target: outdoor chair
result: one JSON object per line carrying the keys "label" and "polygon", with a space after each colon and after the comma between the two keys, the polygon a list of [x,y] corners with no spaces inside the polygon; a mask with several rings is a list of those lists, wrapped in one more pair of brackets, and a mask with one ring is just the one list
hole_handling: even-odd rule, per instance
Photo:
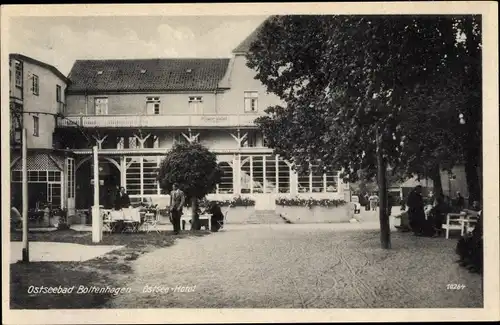
{"label": "outdoor chair", "polygon": [[101,215],[103,222],[103,232],[107,232],[112,233],[114,229],[113,230],[114,227],[111,216],[111,211],[109,210],[101,210]]}
{"label": "outdoor chair", "polygon": [[144,231],[148,233],[151,231],[156,231],[157,233],[161,233],[160,232],[158,228],[158,219],[157,219],[155,214],[151,212],[147,212],[144,217],[144,221],[141,227]]}
{"label": "outdoor chair", "polygon": [[445,231],[445,238],[449,240],[449,234],[450,230],[460,230],[461,232],[461,236],[463,236],[465,231],[465,222],[466,214],[464,213],[448,213],[446,217],[446,222],[442,227]]}
{"label": "outdoor chair", "polygon": [[223,229],[225,224],[226,224],[227,219],[227,215],[229,211],[229,209],[228,209],[223,213],[224,217],[222,221],[218,220],[217,222],[219,225],[219,230],[222,230]]}

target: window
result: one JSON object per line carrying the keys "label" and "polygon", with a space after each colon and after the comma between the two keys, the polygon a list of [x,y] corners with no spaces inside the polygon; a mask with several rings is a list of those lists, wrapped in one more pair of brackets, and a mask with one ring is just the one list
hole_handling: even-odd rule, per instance
{"label": "window", "polygon": [[33,74],[32,79],[32,87],[31,89],[33,94],[38,96],[39,94],[39,77],[37,75]]}
{"label": "window", "polygon": [[146,106],[147,114],[150,115],[159,115],[160,113],[160,98],[158,97],[147,97],[146,100]]}
{"label": "window", "polygon": [[245,112],[257,112],[258,108],[258,92],[254,91],[249,91],[244,93],[244,108]]}
{"label": "window", "polygon": [[256,147],[256,142],[257,144],[256,138],[256,134],[253,132],[249,132],[248,131],[247,136],[242,142],[242,147]]}
{"label": "window", "polygon": [[56,85],[56,100],[58,103],[62,102],[62,98],[61,96],[62,90],[60,85]]}
{"label": "window", "polygon": [[188,143],[188,141],[185,136],[181,133],[174,134],[174,144],[184,144]]}
{"label": "window", "polygon": [[108,99],[109,98],[105,97],[94,98],[95,104],[95,114],[98,115],[107,115],[108,113]]}
{"label": "window", "polygon": [[38,137],[39,135],[39,117],[37,116],[33,116],[33,136],[34,136]]}
{"label": "window", "polygon": [[22,74],[22,63],[18,61],[15,61],[15,85],[18,87],[22,87],[23,83]]}
{"label": "window", "polygon": [[190,112],[191,112],[194,114],[203,114],[203,98],[200,96],[190,96],[188,101],[189,105]]}

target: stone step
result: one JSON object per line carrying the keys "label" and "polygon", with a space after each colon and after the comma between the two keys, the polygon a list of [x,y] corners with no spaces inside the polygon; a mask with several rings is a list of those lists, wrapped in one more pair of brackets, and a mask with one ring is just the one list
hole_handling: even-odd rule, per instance
{"label": "stone step", "polygon": [[280,216],[276,214],[274,210],[257,210],[255,214],[248,219],[246,223],[251,224],[278,224],[285,223],[285,222]]}

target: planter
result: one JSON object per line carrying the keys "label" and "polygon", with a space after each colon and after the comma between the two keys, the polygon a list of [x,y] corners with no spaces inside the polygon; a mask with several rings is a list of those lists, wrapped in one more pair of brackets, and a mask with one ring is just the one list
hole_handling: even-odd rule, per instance
{"label": "planter", "polygon": [[229,211],[228,209],[227,211],[228,207],[221,207],[222,212],[228,211],[227,214],[227,218],[226,223],[229,224],[245,224],[251,217],[255,216],[255,207],[253,206],[238,206],[234,207],[229,207]]}
{"label": "planter", "polygon": [[314,206],[310,208],[302,206],[276,206],[276,213],[280,214],[293,223],[347,223],[351,218],[348,204],[336,207],[330,207]]}

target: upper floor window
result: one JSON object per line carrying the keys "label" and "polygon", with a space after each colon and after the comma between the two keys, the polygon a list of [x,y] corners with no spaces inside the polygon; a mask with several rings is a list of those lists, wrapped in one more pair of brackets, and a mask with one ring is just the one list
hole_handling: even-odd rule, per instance
{"label": "upper floor window", "polygon": [[39,94],[39,77],[37,75],[33,74],[32,79],[32,85],[31,89],[33,94],[38,96]]}
{"label": "upper floor window", "polygon": [[201,96],[190,96],[188,101],[189,107],[190,112],[191,112],[194,114],[203,114],[203,97]]}
{"label": "upper floor window", "polygon": [[33,136],[34,136],[38,137],[39,135],[39,117],[37,116],[33,116]]}
{"label": "upper floor window", "polygon": [[56,85],[56,100],[58,103],[62,102],[62,89],[60,85]]}
{"label": "upper floor window", "polygon": [[258,110],[258,92],[254,91],[248,91],[244,93],[244,108],[245,112],[257,112]]}
{"label": "upper floor window", "polygon": [[19,61],[15,61],[15,85],[19,87],[22,87],[23,82],[22,75],[22,63]]}
{"label": "upper floor window", "polygon": [[146,100],[146,106],[147,114],[150,115],[159,115],[160,113],[160,98],[158,97],[147,97]]}
{"label": "upper floor window", "polygon": [[109,98],[105,97],[94,98],[95,106],[95,114],[98,115],[107,115],[108,113],[108,99]]}

